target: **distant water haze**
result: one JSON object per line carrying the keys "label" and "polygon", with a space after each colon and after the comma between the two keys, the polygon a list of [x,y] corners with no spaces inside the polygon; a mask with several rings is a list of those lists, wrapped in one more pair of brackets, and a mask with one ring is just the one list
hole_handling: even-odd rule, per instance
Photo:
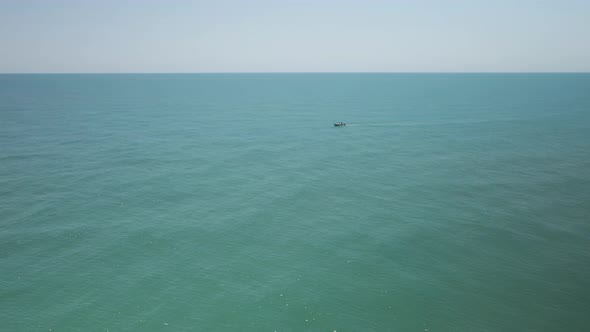
{"label": "distant water haze", "polygon": [[177,1],[151,0],[147,1],[3,0],[0,4],[0,72],[12,73],[53,72],[175,72],[404,72],[590,72],[590,45],[587,41],[590,30],[590,2],[585,0],[511,1],[455,0],[383,1],[329,0],[277,1],[263,0]]}
{"label": "distant water haze", "polygon": [[[198,75],[0,75],[0,314],[2,331],[510,331],[585,331],[590,324],[588,290],[590,286],[590,223],[590,74],[202,74]],[[340,120],[351,125],[340,129],[332,125]]]}

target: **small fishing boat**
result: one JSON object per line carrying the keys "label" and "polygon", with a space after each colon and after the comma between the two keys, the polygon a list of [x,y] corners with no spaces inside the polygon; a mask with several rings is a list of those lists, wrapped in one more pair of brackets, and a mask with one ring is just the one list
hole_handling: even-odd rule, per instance
{"label": "small fishing boat", "polygon": [[346,123],[340,122],[336,122],[338,123],[334,123],[335,128],[336,127],[339,127],[346,126]]}

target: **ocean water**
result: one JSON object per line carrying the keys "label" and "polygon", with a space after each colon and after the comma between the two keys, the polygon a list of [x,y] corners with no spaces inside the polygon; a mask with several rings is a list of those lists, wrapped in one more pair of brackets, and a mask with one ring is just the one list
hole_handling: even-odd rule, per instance
{"label": "ocean water", "polygon": [[[146,75],[0,75],[0,331],[512,331],[588,331],[590,325],[590,74],[218,74]],[[334,128],[332,122],[347,121],[348,127]]]}

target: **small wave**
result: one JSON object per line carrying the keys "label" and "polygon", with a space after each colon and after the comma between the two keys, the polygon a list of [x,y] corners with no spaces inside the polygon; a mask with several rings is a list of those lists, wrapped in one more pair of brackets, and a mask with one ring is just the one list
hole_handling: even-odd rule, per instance
{"label": "small wave", "polygon": [[454,125],[477,124],[484,123],[501,122],[505,122],[516,121],[513,119],[499,119],[497,120],[473,120],[457,121],[435,122],[423,122],[389,123],[359,123],[347,124],[347,126],[435,126]]}

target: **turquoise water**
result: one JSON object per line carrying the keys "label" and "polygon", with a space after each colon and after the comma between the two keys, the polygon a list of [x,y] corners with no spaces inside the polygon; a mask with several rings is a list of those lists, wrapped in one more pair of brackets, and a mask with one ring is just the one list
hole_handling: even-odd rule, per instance
{"label": "turquoise water", "polygon": [[[251,74],[147,75],[0,75],[0,331],[488,331],[581,331],[590,329],[590,74]],[[345,128],[332,127],[337,120],[349,123]]]}

